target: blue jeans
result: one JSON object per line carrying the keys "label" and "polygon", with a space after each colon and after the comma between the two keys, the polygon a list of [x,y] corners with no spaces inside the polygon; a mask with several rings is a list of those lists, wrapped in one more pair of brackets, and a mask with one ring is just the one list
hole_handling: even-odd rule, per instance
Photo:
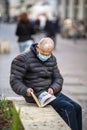
{"label": "blue jeans", "polygon": [[30,49],[31,45],[35,42],[32,40],[28,40],[24,42],[20,42],[19,44],[20,52]]}
{"label": "blue jeans", "polygon": [[63,119],[69,126],[72,130],[82,130],[82,110],[81,106],[68,97],[61,93],[58,94],[56,99],[49,104],[59,113],[59,114]]}

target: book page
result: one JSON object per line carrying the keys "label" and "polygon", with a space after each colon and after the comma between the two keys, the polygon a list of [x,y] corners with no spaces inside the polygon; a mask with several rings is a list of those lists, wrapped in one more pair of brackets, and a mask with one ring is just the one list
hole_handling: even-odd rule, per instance
{"label": "book page", "polygon": [[55,99],[57,98],[55,96],[48,93],[49,92],[44,91],[44,92],[40,94],[38,98],[40,103],[42,107],[46,105]]}
{"label": "book page", "polygon": [[48,93],[48,92],[45,91],[41,93],[38,98],[36,96],[32,91],[31,94],[33,98],[38,106],[39,107],[44,107],[45,106],[52,101],[56,99],[56,97],[55,96]]}

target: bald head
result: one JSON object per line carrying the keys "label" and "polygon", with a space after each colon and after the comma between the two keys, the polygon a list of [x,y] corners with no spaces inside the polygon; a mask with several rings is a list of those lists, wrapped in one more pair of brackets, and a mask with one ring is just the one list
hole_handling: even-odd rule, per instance
{"label": "bald head", "polygon": [[38,46],[40,48],[46,51],[52,51],[54,48],[54,43],[52,39],[48,37],[44,38],[43,38],[39,41]]}

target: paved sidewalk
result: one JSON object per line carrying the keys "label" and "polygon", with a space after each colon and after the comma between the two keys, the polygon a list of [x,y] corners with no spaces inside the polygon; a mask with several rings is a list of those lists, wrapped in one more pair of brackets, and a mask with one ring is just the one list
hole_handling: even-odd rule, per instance
{"label": "paved sidewalk", "polygon": [[8,54],[0,54],[0,95],[5,96],[19,96],[15,94],[11,89],[9,82],[10,70],[10,66],[13,59],[18,53],[19,55],[19,50],[18,45],[16,41],[16,36],[15,38],[14,31],[15,27],[16,26],[7,24],[3,25],[3,23],[0,27],[0,37],[1,35],[0,40],[4,41],[2,40],[8,40],[10,43],[10,53]]}

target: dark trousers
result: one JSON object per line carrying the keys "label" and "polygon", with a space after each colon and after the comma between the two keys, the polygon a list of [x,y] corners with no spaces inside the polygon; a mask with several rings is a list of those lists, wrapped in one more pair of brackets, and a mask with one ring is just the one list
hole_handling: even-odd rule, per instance
{"label": "dark trousers", "polygon": [[61,93],[59,94],[58,94],[56,99],[49,104],[59,113],[59,114],[63,119],[69,126],[72,130],[82,130],[82,110],[81,106],[68,97]]}

